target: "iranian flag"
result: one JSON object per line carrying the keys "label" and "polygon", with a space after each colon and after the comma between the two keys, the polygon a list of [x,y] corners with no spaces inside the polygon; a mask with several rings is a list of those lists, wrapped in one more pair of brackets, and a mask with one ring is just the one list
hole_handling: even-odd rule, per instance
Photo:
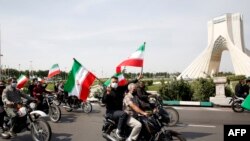
{"label": "iranian flag", "polygon": [[22,75],[18,78],[17,83],[17,88],[19,89],[23,88],[26,83],[28,82],[28,78],[24,75]]}
{"label": "iranian flag", "polygon": [[58,64],[54,64],[50,69],[48,74],[48,78],[52,78],[54,76],[58,74],[60,74],[59,64],[58,66]]}
{"label": "iranian flag", "polygon": [[116,69],[117,69],[116,72],[120,72],[121,71],[121,67],[124,66],[130,66],[139,67],[143,67],[143,56],[145,49],[145,43],[139,47],[130,57],[119,64]]}
{"label": "iranian flag", "polygon": [[[112,76],[114,76],[118,77],[118,85],[120,86],[124,86],[127,82],[127,81],[124,76],[123,73],[119,72],[121,73],[116,73]],[[106,87],[110,85],[111,81],[111,79],[108,79],[104,84]]]}
{"label": "iranian flag", "polygon": [[74,95],[78,97],[80,99],[84,101],[86,100],[88,96],[90,91],[90,87],[93,83],[96,78],[95,75],[94,75],[80,64],[75,58],[74,61],[71,71],[70,71],[68,79],[63,89],[69,93],[69,95]]}

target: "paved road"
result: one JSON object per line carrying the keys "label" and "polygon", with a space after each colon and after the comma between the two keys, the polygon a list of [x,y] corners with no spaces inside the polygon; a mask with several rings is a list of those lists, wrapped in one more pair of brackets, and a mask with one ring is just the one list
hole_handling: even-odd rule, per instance
{"label": "paved road", "polygon": [[[184,135],[188,140],[193,141],[212,141],[210,140],[219,141],[223,141],[223,124],[250,124],[250,112],[238,113],[232,112],[230,108],[213,108],[191,107],[175,107],[179,111],[180,117],[180,122],[177,127],[172,127],[171,129],[178,131]],[[81,112],[83,111],[76,111],[69,113],[62,108],[62,121],[59,123],[50,123],[53,133],[52,141],[104,141],[101,135],[101,130],[103,119],[103,115],[105,110],[97,105],[95,105],[93,113],[87,114]],[[16,141],[32,140],[30,136],[29,137],[29,132],[25,132],[17,135],[18,137],[11,140]]]}

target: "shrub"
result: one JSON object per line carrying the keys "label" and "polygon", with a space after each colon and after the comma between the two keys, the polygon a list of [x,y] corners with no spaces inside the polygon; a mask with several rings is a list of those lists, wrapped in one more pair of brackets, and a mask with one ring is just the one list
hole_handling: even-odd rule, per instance
{"label": "shrub", "polygon": [[185,81],[182,79],[178,81],[176,80],[170,81],[169,83],[165,84],[163,84],[159,90],[159,92],[163,98],[163,99],[168,100],[191,100],[192,94],[192,90],[190,84],[186,81]]}
{"label": "shrub", "polygon": [[244,75],[231,75],[226,78],[230,81],[240,81],[238,80],[246,79],[246,76]]}
{"label": "shrub", "polygon": [[225,89],[225,93],[226,97],[231,97],[235,94],[234,93],[230,86],[228,85],[226,85]]}
{"label": "shrub", "polygon": [[211,97],[215,95],[215,85],[212,79],[208,79],[200,78],[194,81],[193,82],[191,86],[192,86],[192,89],[194,93],[193,94],[193,100],[200,101],[209,101],[209,97]]}

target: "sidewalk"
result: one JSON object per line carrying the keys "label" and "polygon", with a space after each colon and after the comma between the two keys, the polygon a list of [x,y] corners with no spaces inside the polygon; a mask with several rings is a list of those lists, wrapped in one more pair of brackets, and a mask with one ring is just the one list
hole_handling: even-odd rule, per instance
{"label": "sidewalk", "polygon": [[164,105],[179,106],[190,106],[205,107],[213,107],[213,103],[211,102],[206,102],[192,101],[165,101],[164,99],[163,103]]}

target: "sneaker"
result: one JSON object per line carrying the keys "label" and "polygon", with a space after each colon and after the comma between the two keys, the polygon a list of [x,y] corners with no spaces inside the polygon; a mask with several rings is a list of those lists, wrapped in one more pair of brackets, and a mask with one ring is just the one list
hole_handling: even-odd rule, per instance
{"label": "sneaker", "polygon": [[3,132],[2,134],[1,132],[1,137],[5,139],[11,138],[10,137],[10,136],[8,132]]}
{"label": "sneaker", "polygon": [[115,133],[118,139],[121,140],[124,138],[120,135],[120,131],[117,129]]}

